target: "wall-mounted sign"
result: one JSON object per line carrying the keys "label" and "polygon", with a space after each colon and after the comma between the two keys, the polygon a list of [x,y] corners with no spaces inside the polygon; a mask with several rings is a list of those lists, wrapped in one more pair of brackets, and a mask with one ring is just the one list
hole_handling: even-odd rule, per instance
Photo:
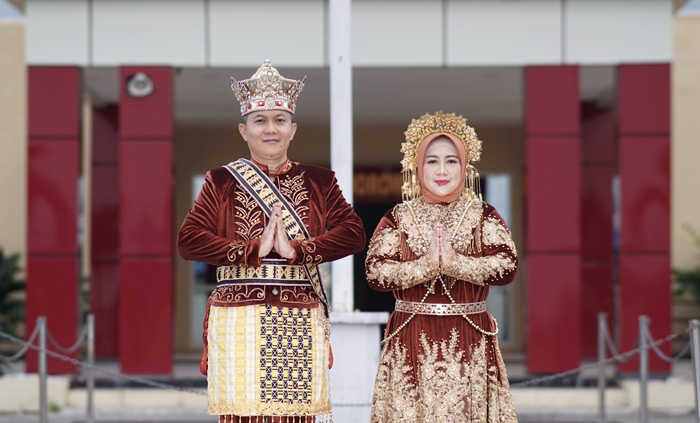
{"label": "wall-mounted sign", "polygon": [[403,182],[401,170],[398,166],[397,168],[356,168],[354,172],[353,185],[355,201],[365,203],[387,203],[396,202],[401,200],[401,186]]}

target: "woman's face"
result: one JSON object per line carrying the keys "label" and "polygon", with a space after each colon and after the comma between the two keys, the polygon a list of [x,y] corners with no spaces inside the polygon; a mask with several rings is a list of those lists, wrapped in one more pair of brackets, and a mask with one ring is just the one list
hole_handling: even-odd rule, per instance
{"label": "woman's face", "polygon": [[426,151],[422,172],[424,188],[439,196],[447,195],[455,191],[460,184],[461,168],[462,167],[454,144],[448,139],[444,137],[440,137],[431,142]]}

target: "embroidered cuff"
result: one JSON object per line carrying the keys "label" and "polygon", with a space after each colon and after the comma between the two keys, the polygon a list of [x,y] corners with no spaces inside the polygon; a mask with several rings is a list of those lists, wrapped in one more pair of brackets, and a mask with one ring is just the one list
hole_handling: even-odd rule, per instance
{"label": "embroidered cuff", "polygon": [[322,262],[322,256],[316,253],[316,245],[314,241],[314,237],[309,239],[299,241],[301,248],[301,253],[300,258],[301,264],[305,264],[309,265],[314,264],[318,264]]}
{"label": "embroidered cuff", "polygon": [[451,277],[460,278],[460,279],[464,277],[464,269],[461,269],[460,265],[462,262],[460,255],[455,250],[451,250],[446,257],[442,267],[442,270],[444,274]]}
{"label": "embroidered cuff", "polygon": [[429,254],[426,254],[418,259],[410,262],[404,262],[402,267],[394,277],[396,278],[398,284],[402,289],[406,289],[424,282],[429,281],[436,277],[439,273],[440,269],[439,264],[435,262]]}

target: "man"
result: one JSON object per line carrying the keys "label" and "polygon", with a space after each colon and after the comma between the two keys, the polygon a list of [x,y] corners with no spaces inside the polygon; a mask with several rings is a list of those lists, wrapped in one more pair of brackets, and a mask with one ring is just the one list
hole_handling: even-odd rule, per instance
{"label": "man", "polygon": [[294,422],[331,421],[329,371],[332,361],[329,340],[328,302],[316,265],[358,252],[364,247],[365,237],[362,222],[344,198],[333,173],[328,169],[289,161],[287,151],[298,127],[292,120],[297,98],[305,82],[283,78],[267,60],[250,79],[232,82],[232,88],[240,104],[243,121],[237,128],[250,150],[251,160],[240,159],[206,173],[204,186],[182,225],[178,239],[178,251],[183,258],[217,266],[217,289],[210,295],[204,326],[204,354],[200,368],[208,380],[208,413],[220,415],[219,422]]}

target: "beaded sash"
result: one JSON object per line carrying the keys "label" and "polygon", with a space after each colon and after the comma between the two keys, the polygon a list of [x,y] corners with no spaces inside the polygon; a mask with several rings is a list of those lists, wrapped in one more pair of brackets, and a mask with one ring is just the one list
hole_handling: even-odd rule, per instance
{"label": "beaded sash", "polygon": [[475,314],[481,313],[487,311],[486,301],[471,303],[458,303],[454,304],[446,303],[425,303],[396,300],[395,311],[427,315],[447,316]]}

